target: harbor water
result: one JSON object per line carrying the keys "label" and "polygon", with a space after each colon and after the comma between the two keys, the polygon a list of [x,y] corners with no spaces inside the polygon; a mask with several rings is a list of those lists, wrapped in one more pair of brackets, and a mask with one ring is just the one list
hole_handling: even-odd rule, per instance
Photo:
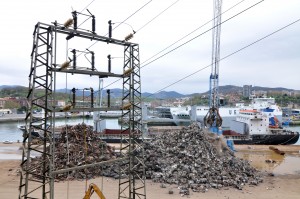
{"label": "harbor water", "polygon": [[[6,141],[10,141],[15,142],[20,141],[20,143],[23,139],[22,135],[22,131],[18,129],[19,126],[25,124],[23,120],[18,122],[4,122],[0,123],[0,142]],[[69,125],[75,125],[81,123],[85,123],[93,126],[93,119],[91,118],[69,118],[67,119],[58,119],[55,124],[55,126],[60,126],[68,124]],[[119,123],[117,119],[106,119],[106,128],[113,129],[119,129],[121,128]],[[300,132],[300,126],[287,126],[283,128],[294,131],[296,131]],[[296,145],[300,145],[300,138],[297,143],[294,144]]]}
{"label": "harbor water", "polygon": [[[296,174],[300,173],[298,165],[300,164],[300,151],[296,153],[287,153],[283,156],[277,154],[270,150],[265,150],[259,151],[254,149],[259,148],[259,144],[251,149],[243,150],[237,150],[236,156],[244,159],[249,161],[251,165],[258,169],[263,170],[274,173],[274,175]],[[17,128],[21,125],[24,125],[24,122],[18,121],[20,122],[0,122],[0,141],[2,145],[0,149],[0,160],[12,159],[17,160],[21,159],[21,153],[16,145],[5,145],[1,142],[7,141],[18,142],[18,141],[22,142],[23,138],[22,136],[23,132]],[[55,122],[55,126],[70,125],[74,125],[79,124],[84,122],[89,125],[93,125],[93,118],[70,118],[68,119],[59,119]],[[112,129],[121,129],[120,125],[117,119],[106,119],[106,127]],[[289,126],[283,128],[287,129],[300,132],[300,126]],[[267,160],[271,160],[275,163],[266,163]],[[295,144],[296,145],[300,145],[300,140]],[[19,151],[16,154],[15,151]]]}
{"label": "harbor water", "polygon": [[[17,122],[4,122],[0,123],[0,142],[9,141],[15,142],[19,141],[22,142],[23,138],[23,134],[22,132],[18,127],[25,124],[25,122],[21,121]],[[93,119],[91,118],[70,118],[66,119],[60,119],[55,122],[55,126],[70,125],[74,125],[84,123],[93,126]],[[106,128],[113,129],[119,129],[121,128],[119,124],[117,119],[106,119]]]}

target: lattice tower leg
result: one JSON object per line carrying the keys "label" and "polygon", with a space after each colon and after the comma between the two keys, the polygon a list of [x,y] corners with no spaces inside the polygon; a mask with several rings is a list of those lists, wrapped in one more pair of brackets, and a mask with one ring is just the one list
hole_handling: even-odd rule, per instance
{"label": "lattice tower leg", "polygon": [[141,80],[140,76],[139,53],[139,45],[131,45],[125,46],[124,53],[124,67],[123,69],[124,73],[123,82],[122,111],[122,133],[120,153],[122,157],[127,157],[127,160],[121,163],[120,164],[119,193],[119,198],[126,198],[130,199],[141,198],[146,198],[145,179],[145,175],[144,152],[142,144],[143,140],[142,127],[142,118],[141,95]]}
{"label": "lattice tower leg", "polygon": [[[28,106],[25,121],[25,131],[23,134],[23,149],[21,167],[19,194],[19,198],[51,198],[54,196],[50,196],[50,182],[54,182],[50,177],[50,166],[52,158],[51,152],[48,148],[52,141],[52,118],[51,113],[52,82],[52,73],[51,71],[53,55],[53,33],[52,29],[39,23],[35,27],[33,38],[33,47],[31,57],[31,64],[29,78],[29,90],[27,98],[27,102]],[[36,156],[43,156],[43,161],[38,164],[32,164],[32,160]],[[43,115],[32,114],[35,108],[42,109]],[[40,138],[36,139],[33,132],[39,133]]]}

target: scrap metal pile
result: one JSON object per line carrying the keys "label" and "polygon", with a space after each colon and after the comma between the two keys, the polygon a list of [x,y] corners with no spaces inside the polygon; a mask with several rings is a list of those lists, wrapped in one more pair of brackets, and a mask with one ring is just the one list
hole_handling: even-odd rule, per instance
{"label": "scrap metal pile", "polygon": [[211,188],[234,187],[240,189],[246,184],[256,185],[262,181],[262,179],[259,172],[246,161],[238,158],[233,154],[220,137],[200,128],[195,124],[185,127],[178,131],[172,132],[166,132],[160,135],[150,142],[145,142],[145,150],[146,158],[145,162],[147,167],[146,172],[147,178],[151,178],[155,182],[174,184],[179,185],[182,193],[187,194],[189,188],[194,191],[200,191],[204,192]]}
{"label": "scrap metal pile", "polygon": [[[114,152],[114,148],[108,145],[99,138],[99,133],[94,132],[92,126],[83,123],[72,126],[68,125],[62,128],[60,137],[55,140],[54,149],[54,166],[55,170],[70,168],[87,164],[109,160],[116,157]],[[75,179],[81,180],[94,178],[103,174],[101,166],[96,167],[92,167],[84,169],[77,170],[67,173],[57,174],[55,177],[56,180]],[[32,159],[32,166],[37,168],[41,173],[42,167],[37,166],[43,161],[43,157],[36,157]],[[49,162],[47,162],[47,167],[49,166]]]}
{"label": "scrap metal pile", "polygon": [[[176,131],[167,131],[161,134],[149,141],[144,142],[146,173],[146,178],[164,184],[175,184],[179,186],[181,193],[188,194],[189,190],[205,192],[210,188],[234,187],[240,189],[247,184],[258,185],[262,180],[260,173],[255,169],[246,161],[235,157],[233,152],[227,147],[222,138],[217,137],[217,135],[210,133],[206,130],[199,128],[197,124],[193,124]],[[96,132],[93,132],[92,127],[85,124],[80,124],[73,126],[63,127],[60,138],[55,141],[55,170],[73,167],[113,159],[118,157],[114,149],[101,140]],[[56,175],[56,180],[75,179],[88,179],[103,176],[118,178],[118,165],[106,165],[89,168]],[[42,157],[33,158],[32,164],[40,164]]]}

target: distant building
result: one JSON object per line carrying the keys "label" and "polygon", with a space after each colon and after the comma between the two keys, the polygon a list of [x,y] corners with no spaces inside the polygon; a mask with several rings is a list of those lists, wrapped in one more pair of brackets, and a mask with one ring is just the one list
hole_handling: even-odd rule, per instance
{"label": "distant building", "polygon": [[18,98],[17,101],[20,105],[22,107],[26,107],[27,105],[27,98]]}
{"label": "distant building", "polygon": [[63,100],[57,100],[56,106],[57,105],[58,107],[62,107],[66,106],[66,102]]}
{"label": "distant building", "polygon": [[0,109],[3,109],[5,106],[6,99],[2,98],[0,98]]}
{"label": "distant building", "polygon": [[6,114],[11,114],[12,112],[12,110],[10,109],[0,109],[0,113],[1,115]]}
{"label": "distant building", "polygon": [[228,104],[234,105],[238,102],[240,101],[240,95],[236,93],[232,94],[227,95],[228,100]]}
{"label": "distant building", "polygon": [[300,91],[293,91],[293,96],[300,96]]}
{"label": "distant building", "polygon": [[183,106],[184,103],[190,99],[190,97],[185,97],[181,98],[176,98],[176,99],[173,103],[173,105],[178,107]]}
{"label": "distant building", "polygon": [[258,97],[267,97],[268,92],[267,91],[259,90],[254,90],[253,92],[253,96]]}
{"label": "distant building", "polygon": [[143,102],[143,105],[147,107],[151,107],[151,102]]}
{"label": "distant building", "polygon": [[251,94],[252,89],[252,85],[244,85],[243,88],[243,97],[245,97],[249,98]]}

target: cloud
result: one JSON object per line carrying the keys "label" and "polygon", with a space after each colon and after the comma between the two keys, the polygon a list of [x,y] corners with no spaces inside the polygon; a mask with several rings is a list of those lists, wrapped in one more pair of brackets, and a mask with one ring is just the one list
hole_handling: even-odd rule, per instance
{"label": "cloud", "polygon": [[[152,1],[131,17],[130,16],[149,1],[103,0],[105,1],[95,1],[89,6],[89,10],[96,16],[96,32],[100,35],[105,35],[108,30],[108,20],[115,22],[114,27],[118,26],[113,32],[113,38],[122,39],[133,29],[137,31],[132,41],[138,43],[140,47],[140,54],[141,66],[145,65],[144,60],[153,62],[141,69],[143,92],[155,92],[201,69],[201,71],[165,90],[173,90],[187,94],[208,91],[210,68],[203,69],[211,63],[212,33],[208,30],[213,26],[211,22],[204,26],[163,52],[155,56],[154,55],[212,19],[213,13],[211,1],[199,1],[193,0],[179,1],[159,16],[162,11],[175,2],[174,0],[158,1]],[[300,72],[299,62],[300,42],[300,27],[297,23],[220,62],[220,85],[232,84],[239,86],[246,84],[274,87],[285,87],[299,90],[300,81],[297,76]],[[1,79],[7,84],[21,84],[27,86],[30,66],[30,55],[32,48],[32,35],[35,24],[39,21],[50,24],[56,20],[61,24],[70,17],[72,9],[80,11],[91,1],[59,1],[31,0],[25,1],[12,0],[3,2],[0,14],[2,21],[2,27],[10,31],[2,31],[0,39],[0,71]],[[296,20],[299,16],[300,2],[296,0],[285,1],[280,0],[276,1],[265,1],[222,24],[221,39],[221,58],[235,51]],[[107,55],[110,54],[116,58],[112,60],[114,73],[122,73],[123,63],[123,47],[116,49],[114,46],[99,42],[93,45],[95,41],[71,40],[66,47],[65,36],[59,40],[57,51],[57,64],[62,63],[66,58],[66,48],[73,48],[83,50],[92,45],[91,50],[95,51],[97,70],[107,71]],[[68,75],[68,87],[98,87],[98,79],[87,76],[76,76]],[[223,15],[222,20],[226,20],[257,2],[246,0]],[[57,88],[63,88],[66,84],[65,75],[61,75],[57,80]],[[223,11],[228,9],[240,1],[223,1]],[[165,53],[186,42],[195,38],[190,42],[162,57],[154,61],[153,60]],[[83,66],[90,65],[82,55],[77,62]],[[104,79],[104,85],[108,85],[117,79]],[[123,85],[119,82],[108,87],[110,88],[119,87]],[[90,28],[90,23],[85,23],[81,28]],[[124,20],[129,17],[126,24],[118,25]]]}

